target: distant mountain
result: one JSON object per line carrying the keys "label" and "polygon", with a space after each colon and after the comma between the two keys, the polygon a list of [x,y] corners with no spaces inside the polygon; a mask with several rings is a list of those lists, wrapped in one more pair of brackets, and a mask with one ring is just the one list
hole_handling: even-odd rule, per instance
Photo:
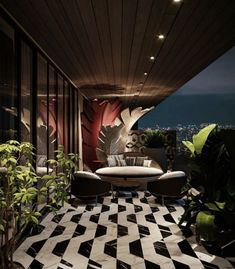
{"label": "distant mountain", "polygon": [[213,94],[191,95],[173,95],[169,97],[155,108],[153,111],[149,113],[139,120],[139,128],[155,127],[156,125],[165,126],[175,126],[178,124],[182,124],[186,125],[190,124],[213,123],[217,123],[223,125],[230,124],[235,125],[235,90],[233,94]]}

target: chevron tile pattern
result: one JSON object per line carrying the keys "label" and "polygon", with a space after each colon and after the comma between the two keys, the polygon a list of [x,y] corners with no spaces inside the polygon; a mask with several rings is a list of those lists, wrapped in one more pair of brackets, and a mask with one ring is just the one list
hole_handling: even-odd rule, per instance
{"label": "chevron tile pattern", "polygon": [[220,257],[209,254],[204,248],[196,243],[195,238],[192,233],[188,233],[187,238],[183,235],[181,230],[177,225],[179,218],[183,213],[183,209],[180,203],[175,202],[163,206],[157,203],[155,197],[140,191],[137,196],[122,197],[113,199],[110,195],[99,199],[97,206],[81,204],[83,202],[77,200],[73,200],[58,212],[56,216],[50,213],[44,219],[41,223],[39,229],[26,238],[16,251],[14,255],[14,260],[21,263],[25,268],[38,269],[42,268],[55,269],[67,269],[71,268],[82,269],[96,269],[100,268],[107,269],[196,269],[204,268],[209,269],[226,269],[233,268],[233,262]]}

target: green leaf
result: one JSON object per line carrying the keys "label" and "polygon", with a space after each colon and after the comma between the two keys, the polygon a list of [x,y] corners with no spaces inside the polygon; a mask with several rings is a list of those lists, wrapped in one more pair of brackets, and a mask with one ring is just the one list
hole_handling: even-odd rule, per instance
{"label": "green leaf", "polygon": [[211,210],[215,211],[219,211],[223,209],[224,209],[225,205],[225,202],[221,203],[222,202],[216,202],[216,201],[213,203],[205,203],[206,206]]}
{"label": "green leaf", "polygon": [[38,190],[34,187],[31,187],[27,189],[27,192],[30,193],[37,193]]}
{"label": "green leaf", "polygon": [[50,159],[47,161],[47,163],[52,164],[56,164],[57,166],[58,162],[56,160]]}
{"label": "green leaf", "polygon": [[41,216],[41,213],[40,212],[36,212],[35,211],[34,216],[39,217]]}
{"label": "green leaf", "polygon": [[47,189],[46,187],[42,187],[40,190],[40,192],[44,192],[48,190]]}
{"label": "green leaf", "polygon": [[54,180],[49,180],[48,182],[47,180],[46,186],[47,188],[51,186],[54,186],[55,183]]}
{"label": "green leaf", "polygon": [[38,219],[34,216],[31,216],[32,221],[36,224],[40,224],[39,223]]}
{"label": "green leaf", "polygon": [[211,214],[211,212],[207,211],[200,211],[197,215],[196,221],[196,225],[197,231],[200,235],[201,239],[212,242],[213,241],[216,239],[217,229],[217,228],[214,222],[215,218],[215,215]]}
{"label": "green leaf", "polygon": [[202,129],[199,133],[193,136],[193,142],[195,149],[195,150],[197,154],[201,154],[202,149],[208,137],[211,132],[211,131],[215,129],[217,125],[215,124],[211,124]]}
{"label": "green leaf", "polygon": [[19,146],[21,144],[16,140],[10,140],[6,142],[9,143],[7,144]]}
{"label": "green leaf", "polygon": [[4,230],[5,230],[3,225],[1,223],[0,226],[0,231],[4,232]]}
{"label": "green leaf", "polygon": [[55,178],[53,177],[55,176],[49,175],[45,175],[41,178],[44,180],[48,180],[47,181]]}
{"label": "green leaf", "polygon": [[20,193],[15,193],[14,196],[16,199],[21,198],[21,196],[24,194]]}
{"label": "green leaf", "polygon": [[189,148],[188,149],[192,154],[194,157],[195,149],[193,143],[192,143],[189,141],[182,141],[182,143],[187,147],[185,148]]}

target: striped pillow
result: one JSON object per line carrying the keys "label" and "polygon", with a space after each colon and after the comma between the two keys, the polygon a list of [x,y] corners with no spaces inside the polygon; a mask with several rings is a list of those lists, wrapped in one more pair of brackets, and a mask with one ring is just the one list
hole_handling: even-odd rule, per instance
{"label": "striped pillow", "polygon": [[139,157],[136,157],[136,158],[135,166],[143,166],[144,162],[144,160],[147,160],[149,158],[147,156],[143,157],[137,156]]}
{"label": "striped pillow", "polygon": [[136,157],[128,157],[127,155],[126,160],[127,167],[128,166],[134,166],[135,165]]}
{"label": "striped pillow", "polygon": [[117,160],[117,162],[118,166],[127,166],[126,162],[123,158],[123,160]]}

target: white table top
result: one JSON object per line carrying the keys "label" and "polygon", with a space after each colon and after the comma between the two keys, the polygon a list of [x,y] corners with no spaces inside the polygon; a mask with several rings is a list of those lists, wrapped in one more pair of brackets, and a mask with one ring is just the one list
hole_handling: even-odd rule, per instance
{"label": "white table top", "polygon": [[100,176],[118,177],[129,178],[141,178],[148,177],[159,176],[163,174],[163,171],[160,169],[151,167],[133,166],[117,166],[115,167],[107,167],[96,170],[96,174]]}

